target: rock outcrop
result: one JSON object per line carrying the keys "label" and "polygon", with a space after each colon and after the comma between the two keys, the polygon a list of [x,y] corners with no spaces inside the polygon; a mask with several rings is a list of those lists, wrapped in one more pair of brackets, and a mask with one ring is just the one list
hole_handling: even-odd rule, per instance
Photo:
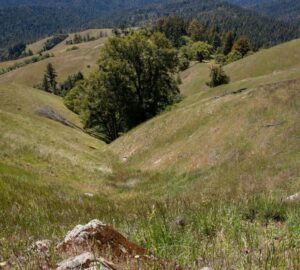
{"label": "rock outcrop", "polygon": [[72,230],[68,232],[64,240],[57,247],[58,250],[68,255],[75,255],[80,253],[84,251],[89,251],[95,254],[104,254],[109,251],[114,256],[119,258],[123,257],[139,255],[140,256],[145,255],[149,255],[149,252],[145,249],[133,243],[128,240],[121,234],[115,230],[110,226],[105,224],[98,220],[93,220],[88,223],[84,225],[78,225]]}
{"label": "rock outcrop", "polygon": [[[98,269],[111,270],[120,270],[127,269],[136,270],[141,269],[141,265],[154,266],[158,265],[160,269],[181,269],[178,265],[173,263],[171,268],[170,268],[171,264],[167,262],[159,260],[150,254],[150,252],[144,248],[130,241],[117,231],[110,226],[98,220],[93,220],[84,225],[78,225],[68,232],[63,241],[57,245],[57,249],[65,260],[57,264],[56,270],[76,270],[83,269],[94,270]],[[143,267],[143,269],[149,269],[147,267]],[[104,258],[110,258],[108,260]]]}

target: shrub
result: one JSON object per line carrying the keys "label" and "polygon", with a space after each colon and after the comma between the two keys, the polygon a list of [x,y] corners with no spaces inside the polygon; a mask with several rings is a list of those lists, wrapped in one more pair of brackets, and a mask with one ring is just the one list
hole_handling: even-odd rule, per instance
{"label": "shrub", "polygon": [[194,61],[195,60],[201,62],[204,60],[209,60],[212,52],[213,47],[210,45],[208,43],[199,41],[192,44],[191,49]]}
{"label": "shrub", "polygon": [[242,54],[238,51],[234,50],[230,52],[227,57],[226,63],[228,64],[234,62],[243,58]]}
{"label": "shrub", "polygon": [[210,68],[210,82],[207,83],[207,85],[213,88],[214,87],[216,87],[220,85],[229,83],[230,79],[225,73],[221,66],[217,65],[212,65]]}

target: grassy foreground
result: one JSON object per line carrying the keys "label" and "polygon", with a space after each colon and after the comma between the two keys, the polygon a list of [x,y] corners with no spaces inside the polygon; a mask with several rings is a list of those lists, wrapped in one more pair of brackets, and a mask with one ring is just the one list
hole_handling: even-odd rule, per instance
{"label": "grassy foreground", "polygon": [[[30,247],[36,240],[49,239],[53,241],[53,248],[73,226],[97,218],[112,225],[132,240],[152,250],[156,256],[180,262],[187,269],[197,269],[203,266],[210,266],[214,269],[300,269],[300,220],[299,203],[284,203],[281,199],[300,191],[300,110],[300,87],[297,60],[286,63],[282,69],[276,72],[280,59],[262,73],[252,74],[255,62],[269,54],[274,56],[274,48],[241,60],[250,69],[247,73],[237,66],[241,65],[240,61],[226,67],[228,73],[233,72],[231,84],[210,90],[204,87],[208,67],[202,64],[193,66],[183,74],[182,92],[187,98],[169,111],[138,127],[108,146],[84,133],[78,128],[72,128],[35,114],[38,109],[49,107],[80,128],[79,118],[65,108],[60,98],[22,85],[3,83],[0,87],[0,261],[15,260],[22,262],[23,269],[39,269]],[[297,44],[286,43],[292,53],[298,55]],[[248,89],[237,94],[230,94],[243,86]],[[59,259],[54,253],[50,260],[55,262]],[[179,217],[184,225],[177,225]],[[93,198],[85,194],[93,193]]]}

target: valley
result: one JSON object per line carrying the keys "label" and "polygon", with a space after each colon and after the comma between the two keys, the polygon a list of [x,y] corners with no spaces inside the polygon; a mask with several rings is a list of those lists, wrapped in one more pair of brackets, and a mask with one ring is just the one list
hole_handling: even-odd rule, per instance
{"label": "valley", "polygon": [[[230,83],[213,88],[208,87],[210,60],[203,63],[192,62],[189,68],[180,73],[182,101],[171,106],[157,116],[137,126],[110,144],[106,144],[84,132],[81,118],[65,107],[62,98],[32,87],[41,82],[48,62],[52,63],[58,73],[58,82],[62,82],[70,75],[80,71],[86,76],[96,69],[101,47],[108,40],[108,36],[92,41],[76,44],[77,50],[67,50],[73,46],[62,42],[49,51],[54,56],[0,75],[0,206],[0,261],[17,260],[22,255],[26,269],[38,269],[38,263],[27,249],[36,240],[50,239],[54,246],[74,225],[86,223],[96,218],[115,227],[133,241],[152,251],[159,258],[178,261],[186,269],[198,269],[207,265],[215,269],[288,269],[298,269],[300,248],[299,203],[284,203],[283,199],[300,191],[300,94],[300,40],[296,39],[267,49],[263,49],[232,63],[225,65],[224,69],[231,79]],[[38,111],[47,109],[75,125],[71,127],[38,114]],[[46,39],[29,45],[34,54],[38,53]],[[104,32],[111,37],[112,29],[90,29],[80,34]],[[186,226],[172,226],[177,217],[183,218]],[[53,248],[50,258],[51,264],[55,264],[59,258]],[[0,69],[23,59],[0,63]]]}

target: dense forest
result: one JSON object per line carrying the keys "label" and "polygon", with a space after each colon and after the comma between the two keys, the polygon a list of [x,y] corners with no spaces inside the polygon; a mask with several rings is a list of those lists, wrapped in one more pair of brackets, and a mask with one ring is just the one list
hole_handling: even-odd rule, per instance
{"label": "dense forest", "polygon": [[55,33],[61,33],[80,30],[84,28],[93,27],[135,26],[148,23],[159,18],[167,15],[178,14],[188,18],[197,18],[205,25],[213,25],[222,32],[231,31],[236,32],[240,35],[244,35],[249,37],[255,46],[268,46],[299,37],[300,27],[296,24],[292,23],[280,22],[228,3],[218,0],[205,1],[203,0],[193,0],[189,1],[181,0],[165,0],[161,1],[153,0],[129,0],[123,1],[119,0],[109,1],[85,0],[74,1],[52,0],[48,1],[34,0],[0,0],[0,26],[2,30],[2,34],[0,37],[0,48],[12,46],[20,42],[30,42]]}
{"label": "dense forest", "polygon": [[244,7],[252,9],[262,14],[270,16],[283,21],[298,23],[300,26],[300,0],[271,0],[273,1],[267,0],[227,0],[229,2],[240,5]]}
{"label": "dense forest", "polygon": [[176,14],[188,18],[196,18],[204,25],[215,25],[221,32],[233,31],[240,35],[244,35],[250,38],[251,42],[256,46],[269,46],[298,37],[300,36],[300,29],[296,24],[286,23],[267,17],[258,15],[254,12],[250,10],[246,10],[226,2],[221,2],[216,0],[208,1],[191,0],[189,1],[180,1],[158,5],[133,11],[128,14],[123,14],[113,17],[117,20],[114,22],[120,21],[126,25],[136,25],[157,19],[158,18],[163,16]]}

